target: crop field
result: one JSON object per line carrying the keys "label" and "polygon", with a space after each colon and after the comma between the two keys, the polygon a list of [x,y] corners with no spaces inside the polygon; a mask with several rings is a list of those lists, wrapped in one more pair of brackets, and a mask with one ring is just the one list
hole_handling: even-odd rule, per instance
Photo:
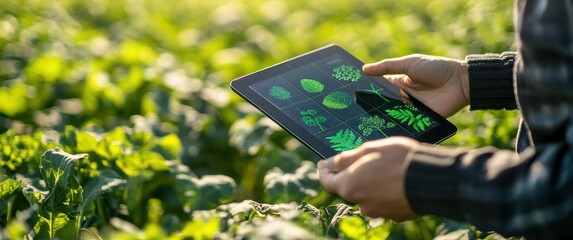
{"label": "crop field", "polygon": [[[416,53],[430,54],[462,59],[468,54],[515,50],[512,22],[512,0],[403,0],[399,1],[291,0],[208,0],[25,0],[2,0],[0,7],[0,239],[395,239],[503,239],[512,237],[482,231],[466,223],[430,216],[400,223],[362,216],[355,205],[323,190],[319,183],[315,164],[319,157],[231,91],[228,84],[233,79],[328,44],[336,42],[366,62]],[[449,119],[459,128],[458,134],[441,144],[456,147],[477,147],[490,145],[506,149],[512,149],[519,116],[515,111],[470,111],[465,109]]]}

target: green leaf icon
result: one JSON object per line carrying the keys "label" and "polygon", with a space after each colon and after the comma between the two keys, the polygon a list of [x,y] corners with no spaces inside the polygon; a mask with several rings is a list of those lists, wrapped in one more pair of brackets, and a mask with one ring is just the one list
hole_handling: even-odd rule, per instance
{"label": "green leaf icon", "polygon": [[414,107],[409,105],[403,106],[396,106],[395,109],[385,109],[386,113],[391,117],[402,123],[406,123],[407,125],[412,127],[416,132],[421,132],[426,131],[427,127],[432,126],[433,122],[430,118],[418,112],[418,109]]}
{"label": "green leaf icon", "polygon": [[326,118],[323,116],[315,116],[317,113],[317,111],[313,109],[308,109],[310,110],[302,111],[300,112],[303,121],[306,125],[311,127],[318,126],[322,132],[324,129],[324,127],[319,123],[322,123],[326,121]]}
{"label": "green leaf icon", "polygon": [[308,92],[311,93],[319,93],[323,91],[324,89],[324,85],[320,82],[316,80],[310,79],[302,79],[300,82],[303,89]]}
{"label": "green leaf icon", "polygon": [[280,100],[287,100],[291,98],[291,93],[287,90],[284,88],[280,86],[274,86],[270,89],[269,94],[274,98]]}
{"label": "green leaf icon", "polygon": [[337,132],[336,135],[327,137],[325,139],[329,141],[331,144],[331,148],[339,152],[350,150],[351,150],[359,146],[363,143],[363,139],[358,136],[358,138],[354,133],[354,132],[349,129],[344,129]]}
{"label": "green leaf icon", "polygon": [[392,122],[387,122],[383,119],[378,116],[374,116],[372,117],[362,117],[361,120],[361,124],[358,125],[358,129],[361,130],[363,135],[367,136],[371,135],[373,131],[377,131],[384,135],[386,137],[388,137],[386,133],[382,130],[392,128],[396,126],[396,124]]}
{"label": "green leaf icon", "polygon": [[351,65],[341,65],[333,70],[332,76],[338,80],[355,82],[359,80],[362,76],[362,71],[356,68]]}
{"label": "green leaf icon", "polygon": [[334,91],[326,96],[323,100],[322,104],[327,107],[333,109],[343,109],[347,108],[351,105],[353,101],[353,97],[347,93],[340,91]]}

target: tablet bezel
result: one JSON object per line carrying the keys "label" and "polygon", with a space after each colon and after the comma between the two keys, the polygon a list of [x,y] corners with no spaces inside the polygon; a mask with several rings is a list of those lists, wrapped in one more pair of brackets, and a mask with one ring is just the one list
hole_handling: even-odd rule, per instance
{"label": "tablet bezel", "polygon": [[[250,103],[321,157],[326,158],[339,153],[325,144],[319,139],[286,115],[270,102],[253,90],[250,86],[261,81],[264,81],[292,70],[334,55],[338,55],[351,64],[360,68],[364,63],[337,44],[332,44],[326,46],[296,57],[247,75],[238,78],[232,81],[230,85],[232,90]],[[409,101],[422,112],[440,124],[436,127],[414,138],[421,142],[430,143],[434,144],[439,143],[455,134],[457,129],[452,123],[423,104],[421,102],[410,96]],[[399,96],[400,89],[381,76],[367,76]]]}

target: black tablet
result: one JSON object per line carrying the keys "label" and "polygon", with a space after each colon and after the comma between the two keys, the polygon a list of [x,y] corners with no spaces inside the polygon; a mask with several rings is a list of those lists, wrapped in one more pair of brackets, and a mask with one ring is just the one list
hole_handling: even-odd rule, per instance
{"label": "black tablet", "polygon": [[457,128],[444,118],[412,97],[405,100],[397,87],[384,78],[365,75],[361,69],[364,63],[337,45],[329,45],[248,75],[236,79],[231,82],[231,88],[237,93],[324,159],[340,152],[353,149],[367,141],[394,136],[406,136],[428,143],[438,143],[455,134]]}

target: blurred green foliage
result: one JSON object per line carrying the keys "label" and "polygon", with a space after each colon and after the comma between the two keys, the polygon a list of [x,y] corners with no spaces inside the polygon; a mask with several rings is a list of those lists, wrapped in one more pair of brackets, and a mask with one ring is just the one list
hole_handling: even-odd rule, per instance
{"label": "blurred green foliage", "polygon": [[[6,229],[0,235],[18,238],[30,232],[35,224],[31,219],[39,209],[26,201],[22,192],[41,189],[39,168],[43,152],[58,147],[71,154],[89,154],[76,164],[79,184],[85,189],[100,189],[97,197],[90,197],[85,210],[90,217],[72,216],[82,221],[80,237],[167,238],[210,238],[214,236],[243,237],[270,237],[282,234],[276,226],[291,225],[293,236],[320,236],[355,239],[360,235],[397,236],[425,238],[452,233],[480,238],[480,232],[463,224],[456,225],[443,219],[429,217],[401,224],[364,218],[333,196],[322,191],[317,182],[312,163],[304,160],[317,161],[317,156],[228,89],[228,84],[233,79],[330,43],[340,44],[366,62],[415,53],[421,53],[463,58],[466,54],[504,51],[513,49],[512,2],[490,0],[474,1],[452,0],[355,1],[333,0],[302,1],[224,0],[139,1],[131,0],[89,0],[29,1],[3,0],[0,6],[0,135],[0,228]],[[450,119],[459,127],[459,133],[442,144],[458,147],[475,147],[491,145],[501,148],[512,148],[518,117],[515,111],[490,111],[470,112],[465,109]],[[331,217],[357,215],[350,219],[331,226]],[[332,206],[346,209],[346,213],[338,216]],[[256,200],[239,203],[226,203],[245,199]],[[107,184],[114,186],[111,190],[100,190]],[[261,211],[261,205],[275,210]],[[89,185],[88,180],[100,179]],[[437,228],[443,225],[456,227]]]}

